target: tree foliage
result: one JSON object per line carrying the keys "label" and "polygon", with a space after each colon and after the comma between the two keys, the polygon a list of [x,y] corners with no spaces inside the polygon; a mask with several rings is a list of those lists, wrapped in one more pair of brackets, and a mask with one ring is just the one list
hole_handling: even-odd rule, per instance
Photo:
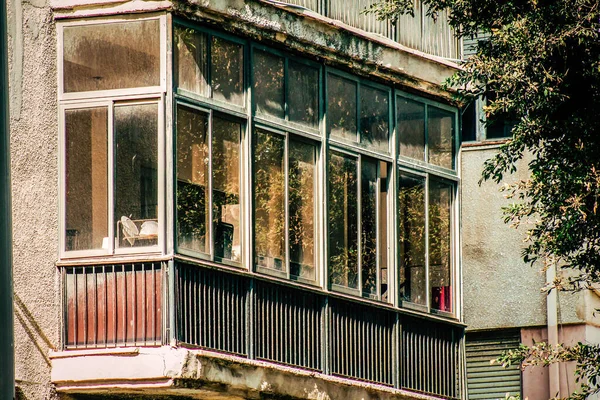
{"label": "tree foliage", "polygon": [[[598,0],[422,0],[431,16],[441,9],[449,9],[451,24],[462,37],[487,36],[487,40],[480,40],[477,54],[464,63],[462,70],[448,83],[458,88],[462,97],[482,95],[489,97],[485,110],[489,121],[506,116],[515,121],[511,140],[502,146],[498,154],[485,163],[482,179],[500,183],[504,175],[515,170],[517,161],[527,154],[531,155],[529,180],[513,183],[505,189],[515,202],[505,209],[506,222],[526,225],[528,230],[523,257],[526,262],[555,262],[562,269],[570,269],[579,272],[564,282],[554,282],[554,289],[581,290],[600,283],[600,117],[600,6]],[[599,391],[597,379],[600,352],[598,347],[580,344],[571,348],[541,348],[537,345],[514,354],[513,360],[541,364],[563,360],[577,361],[579,377],[587,384],[571,398],[578,399]],[[381,18],[395,18],[412,10],[413,0],[384,0],[372,6],[367,12],[375,12]]]}

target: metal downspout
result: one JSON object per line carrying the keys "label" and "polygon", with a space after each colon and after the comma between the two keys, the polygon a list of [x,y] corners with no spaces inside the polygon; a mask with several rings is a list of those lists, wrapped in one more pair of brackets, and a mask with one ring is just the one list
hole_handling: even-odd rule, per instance
{"label": "metal downspout", "polygon": [[8,65],[7,16],[6,1],[0,0],[0,399],[13,399],[15,395],[14,390],[14,362],[13,307],[12,260],[11,209],[10,186],[10,157],[9,114]]}

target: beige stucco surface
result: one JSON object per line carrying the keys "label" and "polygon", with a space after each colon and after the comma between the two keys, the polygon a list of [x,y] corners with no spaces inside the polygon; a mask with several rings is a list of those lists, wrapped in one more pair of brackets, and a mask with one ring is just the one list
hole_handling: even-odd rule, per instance
{"label": "beige stucco surface", "polygon": [[58,191],[58,139],[56,93],[56,41],[52,13],[44,0],[8,0],[9,35],[9,73],[12,174],[14,287],[16,380],[17,398],[28,399],[40,399],[53,398],[53,389],[50,383],[50,369],[49,350],[58,347],[60,327],[58,278],[55,265],[57,251]]}
{"label": "beige stucco surface", "polygon": [[[546,308],[545,295],[539,291],[545,282],[545,275],[538,266],[532,266],[522,261],[521,252],[523,247],[524,229],[514,229],[503,223],[503,214],[501,208],[509,203],[499,191],[500,186],[488,181],[479,186],[483,163],[497,152],[497,147],[479,147],[463,148],[461,155],[462,191],[461,196],[463,277],[465,321],[469,330],[542,325],[546,323]],[[520,161],[516,175],[505,176],[505,183],[527,178],[526,161]]]}

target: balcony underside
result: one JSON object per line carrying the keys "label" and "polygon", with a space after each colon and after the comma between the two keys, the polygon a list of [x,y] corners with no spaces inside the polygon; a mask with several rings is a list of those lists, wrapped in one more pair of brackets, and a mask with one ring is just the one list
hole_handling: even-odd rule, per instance
{"label": "balcony underside", "polygon": [[136,347],[113,349],[57,352],[52,354],[52,380],[60,394],[111,394],[116,395],[129,394],[141,397],[168,396],[181,396],[192,399],[262,399],[266,398],[357,399],[432,399],[433,397],[365,382],[360,382],[266,362],[212,352],[165,346],[153,348],[140,348]]}

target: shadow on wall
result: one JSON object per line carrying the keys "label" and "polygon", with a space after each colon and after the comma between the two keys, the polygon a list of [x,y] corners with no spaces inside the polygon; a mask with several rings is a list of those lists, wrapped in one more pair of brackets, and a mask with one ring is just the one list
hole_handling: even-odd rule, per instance
{"label": "shadow on wall", "polygon": [[[48,350],[55,350],[53,345],[36,321],[31,313],[24,303],[16,293],[14,293],[14,302],[15,306],[14,310],[16,319],[25,331],[32,343],[36,347],[46,364],[50,367],[51,363],[48,354]],[[19,398],[17,394],[17,399]]]}

